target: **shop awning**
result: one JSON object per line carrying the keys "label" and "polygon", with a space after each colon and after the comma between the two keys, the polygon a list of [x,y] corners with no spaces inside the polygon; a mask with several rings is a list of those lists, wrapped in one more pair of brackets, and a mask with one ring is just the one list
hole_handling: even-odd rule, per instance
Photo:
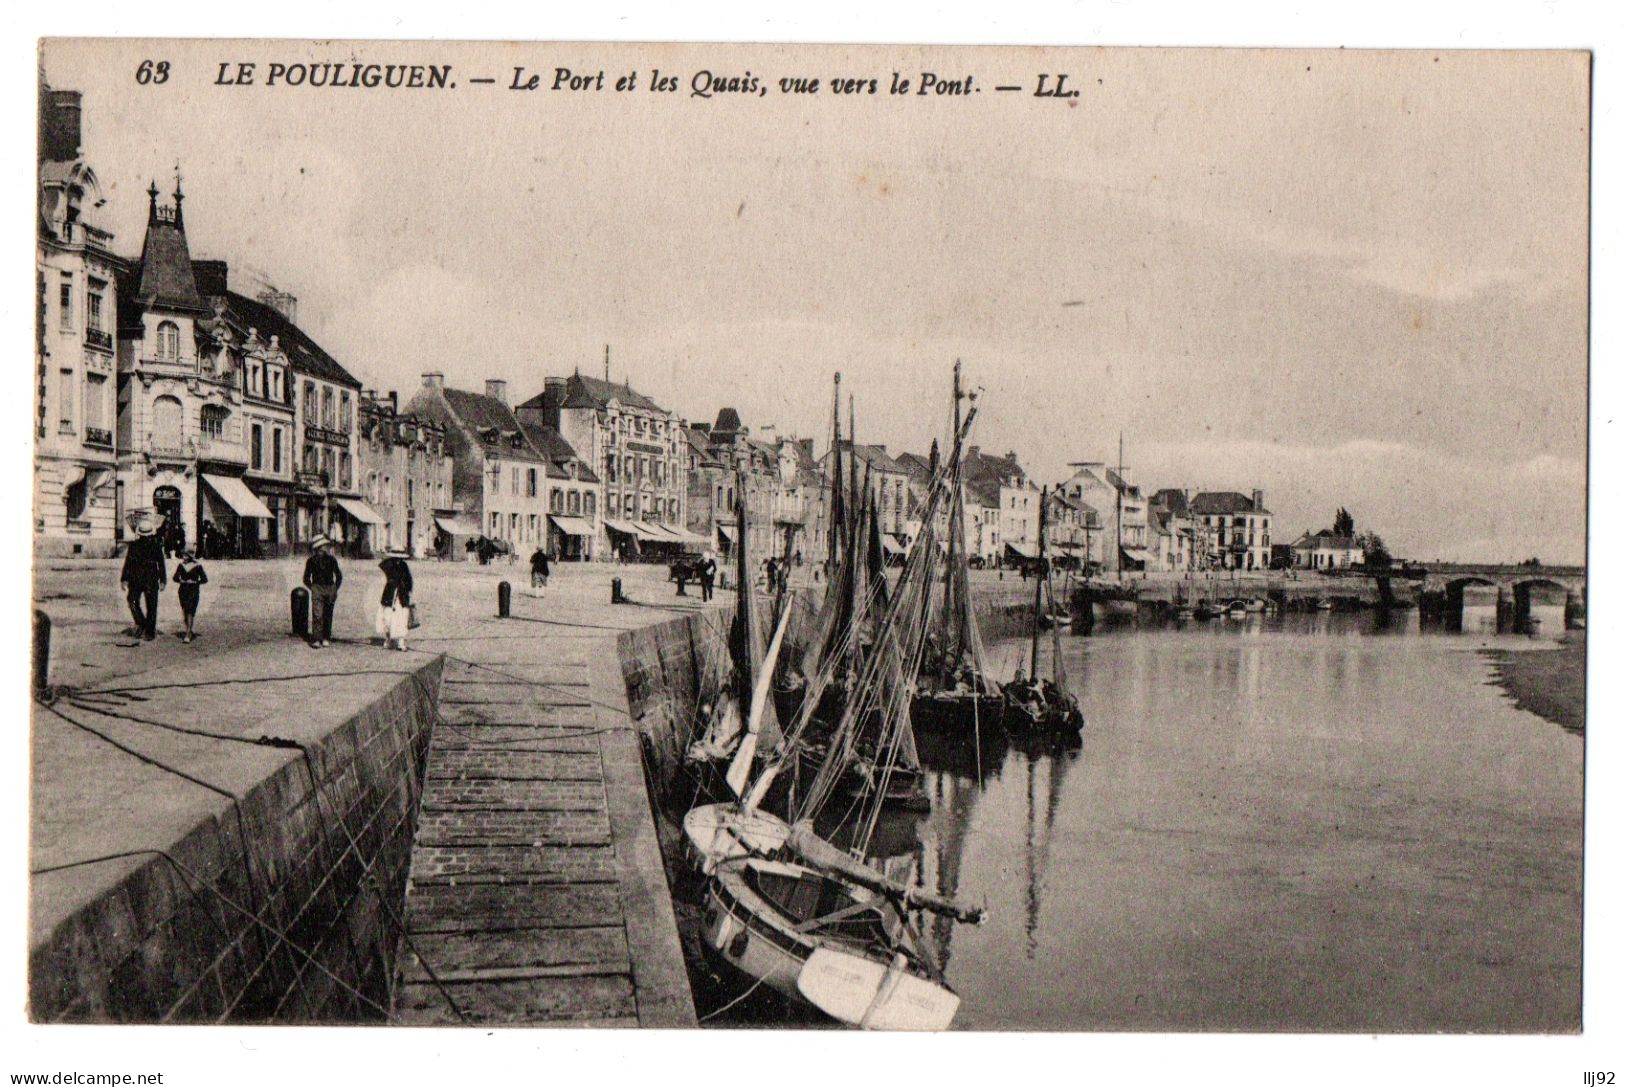
{"label": "shop awning", "polygon": [[1148,563],[1153,560],[1153,556],[1148,552],[1142,549],[1129,547],[1122,547],[1121,551],[1124,556],[1133,561],[1141,563]]}
{"label": "shop awning", "polygon": [[634,523],[626,521],[606,518],[604,522],[605,526],[615,532],[641,539],[641,534]]}
{"label": "shop awning", "polygon": [[1029,546],[1007,541],[1005,544],[1006,549],[1023,558],[1032,559],[1036,558],[1037,554],[1035,550]]}
{"label": "shop awning", "polygon": [[731,544],[736,541],[736,530],[734,526],[723,524],[719,524],[715,527],[723,540]]}
{"label": "shop awning", "polygon": [[479,528],[465,521],[456,518],[435,516],[434,521],[441,531],[454,536],[477,536],[481,534]]}
{"label": "shop awning", "polygon": [[383,525],[387,523],[385,519],[363,500],[341,497],[334,497],[333,502],[356,520],[364,524]]}
{"label": "shop awning", "polygon": [[897,555],[906,554],[907,550],[895,534],[886,533],[881,536],[882,549],[886,554]]}
{"label": "shop awning", "polygon": [[554,526],[563,534],[578,537],[592,537],[595,533],[590,523],[583,519],[575,517],[551,515],[550,519]]}
{"label": "shop awning", "polygon": [[713,547],[712,541],[696,534],[681,530],[673,530],[674,534],[685,546],[695,550],[703,551]]}
{"label": "shop awning", "polygon": [[274,518],[272,512],[253,494],[242,480],[232,477],[216,476],[204,473],[201,479],[240,517]]}
{"label": "shop awning", "polygon": [[638,526],[642,538],[650,542],[659,543],[686,543],[686,538],[676,530],[659,523],[647,522],[639,522]]}

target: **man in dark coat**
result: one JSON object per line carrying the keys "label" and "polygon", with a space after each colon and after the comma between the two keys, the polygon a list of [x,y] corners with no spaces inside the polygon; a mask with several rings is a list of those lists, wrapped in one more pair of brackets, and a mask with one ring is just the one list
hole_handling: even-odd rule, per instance
{"label": "man in dark coat", "polygon": [[342,581],[342,572],[337,561],[331,553],[331,541],[324,535],[317,535],[312,542],[313,550],[305,566],[303,581],[310,593],[311,616],[310,629],[310,644],[314,647],[326,647],[330,645],[334,611],[338,591]]}
{"label": "man in dark coat", "polygon": [[159,594],[167,583],[166,560],[162,538],[158,535],[159,521],[154,515],[143,512],[131,517],[131,526],[136,534],[128,545],[120,577],[134,625],[133,633],[148,641],[155,640]]}
{"label": "man in dark coat", "polygon": [[707,552],[700,566],[700,580],[702,592],[702,601],[711,601],[713,594],[717,568],[717,564],[713,556]]}

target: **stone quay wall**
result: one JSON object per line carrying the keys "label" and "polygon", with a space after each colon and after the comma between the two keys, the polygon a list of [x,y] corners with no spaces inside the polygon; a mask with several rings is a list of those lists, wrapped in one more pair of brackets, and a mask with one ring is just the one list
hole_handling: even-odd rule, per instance
{"label": "stone quay wall", "polygon": [[401,941],[400,916],[443,660],[437,656],[304,750],[289,749],[287,760],[234,803],[227,802],[159,855],[144,854],[122,879],[64,919],[31,951],[29,1015],[36,1022],[210,1022],[349,1023],[385,1020]]}

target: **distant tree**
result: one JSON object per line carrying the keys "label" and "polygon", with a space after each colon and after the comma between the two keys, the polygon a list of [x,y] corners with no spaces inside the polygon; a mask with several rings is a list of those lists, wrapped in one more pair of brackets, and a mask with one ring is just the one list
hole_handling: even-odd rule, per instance
{"label": "distant tree", "polygon": [[1385,569],[1393,565],[1393,559],[1381,537],[1375,533],[1367,533],[1357,537],[1356,542],[1364,551],[1366,567],[1374,569]]}
{"label": "distant tree", "polygon": [[1538,557],[1532,557],[1522,561],[1519,565],[1526,567],[1540,567],[1541,563]]}
{"label": "distant tree", "polygon": [[1332,534],[1339,537],[1354,537],[1355,525],[1353,517],[1345,508],[1339,507],[1334,518]]}

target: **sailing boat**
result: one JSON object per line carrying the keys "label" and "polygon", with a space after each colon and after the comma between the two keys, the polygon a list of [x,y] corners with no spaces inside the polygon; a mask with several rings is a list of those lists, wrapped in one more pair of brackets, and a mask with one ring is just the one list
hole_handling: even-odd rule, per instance
{"label": "sailing boat", "polygon": [[1039,545],[1038,580],[1034,598],[1031,641],[1030,674],[1024,677],[1020,674],[1003,688],[1006,703],[1005,724],[1012,732],[1020,730],[1047,730],[1064,733],[1078,733],[1083,728],[1084,718],[1075,695],[1067,688],[1058,627],[1051,625],[1052,653],[1052,677],[1048,680],[1039,678],[1039,648],[1041,619],[1046,588],[1050,580],[1049,564],[1046,560],[1048,488],[1041,493],[1039,520]]}
{"label": "sailing boat", "polygon": [[[773,665],[765,661],[748,546],[748,499],[743,472],[737,474],[735,512],[739,530],[735,548],[738,584],[735,612],[728,638],[731,674],[714,681],[714,697],[705,697],[713,692],[702,689],[699,705],[703,719],[695,722],[704,734],[689,745],[684,758],[694,764],[714,763],[732,756],[745,733],[746,707],[750,702],[757,680],[773,674]],[[756,728],[766,731],[771,741],[778,733],[777,716],[771,704],[762,708]],[[781,600],[776,621],[781,623],[788,618],[788,599]]]}
{"label": "sailing boat", "polygon": [[[923,638],[920,631],[934,563],[934,547],[914,549],[885,604],[871,586],[811,677],[801,709],[776,743],[764,739],[763,723],[775,665],[782,651],[791,608],[785,608],[758,668],[745,729],[725,779],[737,800],[696,807],[683,820],[684,832],[699,869],[707,878],[703,941],[722,962],[752,980],[847,1024],[872,1029],[943,1029],[951,1024],[959,1003],[921,937],[915,914],[922,910],[966,924],[980,920],[982,910],[894,878],[864,859],[875,834],[890,777],[913,746],[908,703]],[[860,739],[872,758],[878,787],[835,821],[851,831],[852,849],[839,849],[814,828],[860,749]],[[839,717],[823,739],[815,768],[803,779],[815,716],[839,670],[844,689]],[[862,545],[847,550],[847,567],[862,561]],[[934,488],[928,507],[935,512],[943,488]]]}
{"label": "sailing boat", "polygon": [[965,501],[962,465],[963,439],[969,428],[961,426],[960,405],[964,398],[959,362],[954,367],[953,419],[955,442],[947,464],[939,471],[933,462],[933,479],[941,475],[948,491],[946,518],[946,565],[941,606],[928,638],[912,712],[917,729],[945,731],[973,741],[978,746],[999,735],[1005,704],[997,684],[989,678],[981,636],[972,605],[969,583],[969,558],[965,535]]}

